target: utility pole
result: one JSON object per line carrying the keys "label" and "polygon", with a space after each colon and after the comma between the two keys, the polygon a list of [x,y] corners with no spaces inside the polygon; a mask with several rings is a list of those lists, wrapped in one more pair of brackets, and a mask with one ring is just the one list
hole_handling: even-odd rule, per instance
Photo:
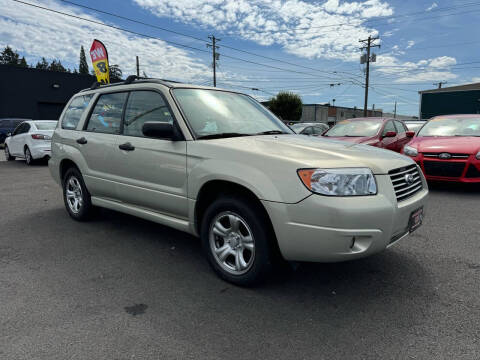
{"label": "utility pole", "polygon": [[434,85],[438,85],[438,89],[441,89],[443,84],[445,84],[448,82],[446,81],[441,81],[437,83],[432,84]]}
{"label": "utility pole", "polygon": [[136,67],[137,77],[140,77],[139,62],[139,58],[140,57],[136,56]]}
{"label": "utility pole", "polygon": [[220,54],[215,51],[219,48],[216,44],[217,41],[221,41],[222,40],[217,38],[213,35],[208,36],[208,37],[212,42],[212,44],[207,44],[207,47],[211,47],[212,49],[212,55],[213,63],[212,61],[213,75],[213,86],[216,87],[216,62],[219,58]]}
{"label": "utility pole", "polygon": [[397,101],[395,101],[394,110],[394,118],[396,118],[397,106]]}
{"label": "utility pole", "polygon": [[371,55],[371,47],[377,47],[381,48],[379,44],[374,44],[374,41],[378,40],[378,37],[373,38],[369,35],[368,39],[363,40],[359,40],[360,43],[365,44],[361,49],[362,50],[366,49],[367,50],[366,54],[362,55],[360,62],[361,64],[366,63],[366,74],[365,89],[364,112],[364,117],[367,117],[368,101],[369,79],[369,70],[370,62],[376,62],[376,54]]}

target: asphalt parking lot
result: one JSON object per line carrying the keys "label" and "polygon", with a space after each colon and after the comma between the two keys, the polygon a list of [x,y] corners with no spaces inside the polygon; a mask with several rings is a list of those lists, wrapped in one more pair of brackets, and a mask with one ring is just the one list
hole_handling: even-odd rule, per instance
{"label": "asphalt parking lot", "polygon": [[432,185],[424,226],[394,248],[366,259],[341,264],[303,264],[295,271],[276,275],[263,287],[248,289],[235,287],[218,279],[209,268],[201,253],[197,239],[166,227],[104,209],[95,221],[80,224],[70,219],[64,209],[60,189],[52,180],[44,163],[27,168],[23,161],[0,162],[0,359],[238,359],[479,359],[480,352],[480,187]]}

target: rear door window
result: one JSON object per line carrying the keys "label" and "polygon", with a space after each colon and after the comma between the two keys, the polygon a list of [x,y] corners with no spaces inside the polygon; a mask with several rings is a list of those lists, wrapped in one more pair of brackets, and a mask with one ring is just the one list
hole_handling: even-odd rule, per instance
{"label": "rear door window", "polygon": [[104,94],[100,96],[92,112],[87,125],[87,131],[97,132],[101,133],[118,134],[120,133],[120,127],[122,119],[123,109],[127,96],[128,92],[124,92],[120,93],[116,93]]}
{"label": "rear door window", "polygon": [[88,107],[89,103],[93,96],[93,93],[88,95],[81,95],[74,98],[66,111],[61,124],[63,129],[68,129],[72,130],[76,128],[86,108]]}
{"label": "rear door window", "polygon": [[152,91],[132,91],[129,96],[126,108],[123,130],[123,135],[130,136],[135,136],[144,137],[142,129],[145,122],[163,122],[173,124],[173,118],[169,109],[163,97],[159,93]]}
{"label": "rear door window", "polygon": [[310,126],[306,128],[300,133],[303,134],[307,135],[311,135],[313,134],[313,130],[311,126]]}

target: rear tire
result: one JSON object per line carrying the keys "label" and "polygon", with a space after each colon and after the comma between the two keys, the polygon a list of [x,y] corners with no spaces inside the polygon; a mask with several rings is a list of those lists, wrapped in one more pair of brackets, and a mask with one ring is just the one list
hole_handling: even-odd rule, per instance
{"label": "rear tire", "polygon": [[5,153],[5,157],[7,161],[11,161],[15,160],[15,157],[11,156],[9,152],[8,146],[5,143],[4,147],[5,145],[4,149]]}
{"label": "rear tire", "polygon": [[25,160],[27,165],[29,165],[29,166],[33,164],[34,160],[28,147],[26,147],[24,153]]}
{"label": "rear tire", "polygon": [[85,221],[90,219],[93,213],[93,207],[91,203],[91,197],[85,185],[82,175],[78,169],[72,167],[67,170],[62,182],[64,202],[67,211],[72,218],[78,221]]}
{"label": "rear tire", "polygon": [[208,207],[202,220],[201,231],[201,239],[204,252],[211,266],[218,276],[227,281],[240,286],[251,286],[262,282],[270,272],[272,267],[272,253],[270,245],[274,235],[270,232],[270,227],[263,211],[257,206],[238,197],[232,196],[224,196],[216,200]]}

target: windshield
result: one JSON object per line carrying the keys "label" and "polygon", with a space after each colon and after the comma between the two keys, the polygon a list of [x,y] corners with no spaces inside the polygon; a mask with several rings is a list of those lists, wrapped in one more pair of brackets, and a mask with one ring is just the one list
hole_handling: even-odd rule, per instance
{"label": "windshield", "polygon": [[180,88],[172,90],[173,92],[196,137],[196,138],[209,137],[220,137],[250,135],[254,135],[264,133],[293,133],[290,129],[264,107],[247,95],[223,91],[219,91],[203,89],[186,89]]}
{"label": "windshield", "polygon": [[418,134],[418,136],[426,136],[424,137],[433,136],[480,136],[480,117],[457,117],[453,118],[443,117],[435,118],[431,120],[422,128]]}
{"label": "windshield", "polygon": [[35,122],[35,126],[36,126],[38,130],[55,130],[57,123],[58,122],[49,121],[45,121],[43,122]]}
{"label": "windshield", "polygon": [[323,136],[340,137],[368,137],[373,136],[377,134],[382,124],[382,121],[366,120],[343,120],[335,125],[328,131]]}

